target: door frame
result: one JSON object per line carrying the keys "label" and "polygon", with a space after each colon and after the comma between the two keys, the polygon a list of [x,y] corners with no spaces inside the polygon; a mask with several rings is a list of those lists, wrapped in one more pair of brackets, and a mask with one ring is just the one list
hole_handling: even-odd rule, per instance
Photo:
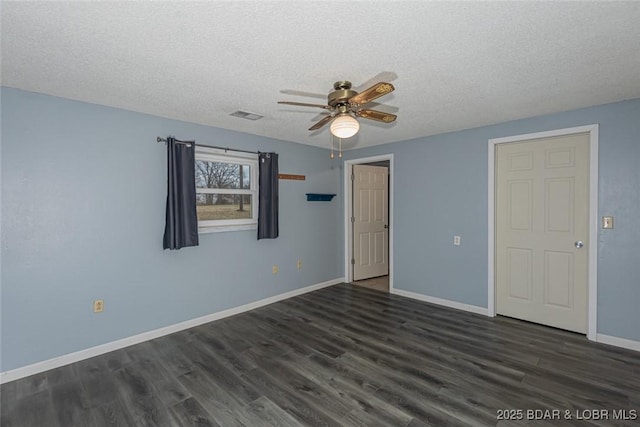
{"label": "door frame", "polygon": [[344,210],[344,240],[345,244],[344,253],[344,276],[346,282],[353,282],[353,270],[351,267],[351,260],[353,256],[352,228],[352,224],[350,220],[353,211],[352,198],[352,194],[351,175],[353,171],[353,165],[389,160],[389,172],[388,203],[389,207],[388,216],[389,224],[388,243],[389,247],[388,251],[389,261],[389,293],[393,293],[393,245],[394,227],[393,223],[394,219],[393,210],[394,204],[393,193],[394,155],[391,153],[376,156],[347,160],[344,161],[344,175],[343,179],[344,183],[344,198],[343,202]]}
{"label": "door frame", "polygon": [[589,240],[588,257],[587,321],[587,338],[596,342],[597,334],[597,262],[598,220],[598,150],[599,128],[598,124],[582,126],[490,139],[488,141],[488,291],[488,316],[496,316],[495,252],[495,151],[498,144],[517,142],[535,139],[568,135],[588,132],[590,141],[589,160],[589,211],[588,236]]}

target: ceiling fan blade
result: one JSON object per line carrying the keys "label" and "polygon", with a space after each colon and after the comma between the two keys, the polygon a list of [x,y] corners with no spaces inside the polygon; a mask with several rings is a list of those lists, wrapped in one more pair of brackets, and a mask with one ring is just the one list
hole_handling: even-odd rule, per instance
{"label": "ceiling fan blade", "polygon": [[394,114],[398,112],[399,108],[398,107],[380,103],[376,102],[371,102],[367,104],[367,108],[368,107],[372,109],[381,108],[384,112],[388,112]]}
{"label": "ceiling fan blade", "polygon": [[291,95],[302,96],[316,98],[326,100],[327,96],[326,94],[322,94],[309,92],[294,90],[281,90],[280,93]]}
{"label": "ceiling fan blade", "polygon": [[328,115],[322,119],[318,122],[308,129],[310,131],[319,129],[331,121],[335,117],[332,115]]}
{"label": "ceiling fan blade", "polygon": [[350,98],[348,101],[349,104],[353,106],[362,105],[374,100],[395,90],[394,86],[392,84],[385,82],[380,82]]}
{"label": "ceiling fan blade", "polygon": [[377,82],[391,82],[397,79],[398,77],[396,73],[391,71],[384,71],[386,72],[381,72],[372,77],[366,81],[361,83],[353,88],[355,90],[359,92],[363,91],[370,86],[371,86]]}
{"label": "ceiling fan blade", "polygon": [[388,123],[395,121],[397,117],[396,115],[383,112],[375,110],[367,109],[363,109],[353,112],[356,116],[369,119],[383,122]]}
{"label": "ceiling fan blade", "polygon": [[303,103],[299,102],[283,101],[278,101],[278,104],[282,104],[300,106],[313,107],[317,107],[330,110],[331,108],[330,106],[326,105],[319,104]]}

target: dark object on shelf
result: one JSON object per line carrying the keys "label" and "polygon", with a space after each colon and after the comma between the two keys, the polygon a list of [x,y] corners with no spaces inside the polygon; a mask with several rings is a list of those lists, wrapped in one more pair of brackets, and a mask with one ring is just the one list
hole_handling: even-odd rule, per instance
{"label": "dark object on shelf", "polygon": [[331,201],[333,197],[337,194],[333,194],[313,193],[306,193],[307,199],[307,201]]}

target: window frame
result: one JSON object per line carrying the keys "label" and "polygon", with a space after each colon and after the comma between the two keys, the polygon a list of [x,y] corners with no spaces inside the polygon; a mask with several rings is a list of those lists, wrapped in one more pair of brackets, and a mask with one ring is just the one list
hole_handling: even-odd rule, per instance
{"label": "window frame", "polygon": [[236,219],[206,220],[198,220],[198,231],[200,234],[205,233],[234,231],[251,230],[257,229],[258,215],[258,159],[256,154],[237,152],[230,153],[224,150],[200,146],[196,146],[195,156],[195,160],[223,163],[246,165],[250,166],[250,189],[230,189],[198,188],[196,185],[196,195],[201,194],[246,194],[251,195],[251,218]]}

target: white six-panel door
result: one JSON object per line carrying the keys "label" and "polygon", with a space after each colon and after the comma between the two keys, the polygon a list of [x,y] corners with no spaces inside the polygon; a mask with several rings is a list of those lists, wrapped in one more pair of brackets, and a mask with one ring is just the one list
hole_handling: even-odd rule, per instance
{"label": "white six-panel door", "polygon": [[378,276],[387,275],[389,270],[388,237],[388,168],[379,166],[359,165],[353,165],[353,172],[354,176],[353,183],[353,255],[354,259],[353,280],[360,280]]}
{"label": "white six-panel door", "polygon": [[496,182],[496,312],[500,314],[582,333],[587,331],[589,172],[589,134],[584,133],[503,144],[498,145],[496,151]]}

